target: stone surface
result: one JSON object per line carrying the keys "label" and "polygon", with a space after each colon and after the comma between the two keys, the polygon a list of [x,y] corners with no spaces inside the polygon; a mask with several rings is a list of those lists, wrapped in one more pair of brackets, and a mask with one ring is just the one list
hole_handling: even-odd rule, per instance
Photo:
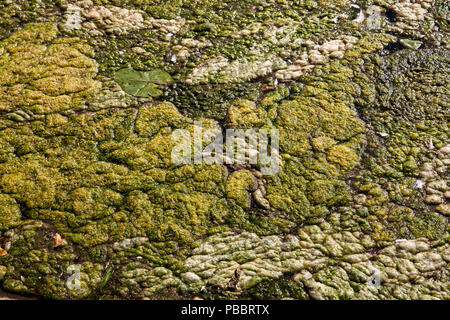
{"label": "stone surface", "polygon": [[[0,286],[0,297],[39,297],[55,299],[102,298],[137,299],[148,298],[311,299],[450,299],[448,264],[450,260],[449,235],[450,150],[449,139],[449,19],[446,1],[367,1],[356,6],[348,0],[306,1],[227,1],[175,1],[44,0],[40,1],[5,1],[0,4]],[[170,156],[175,144],[172,135],[179,128],[193,136],[199,123],[205,128],[223,132],[227,129],[277,129],[280,148],[275,158],[281,169],[274,175],[264,174],[263,164],[174,164]],[[132,90],[144,80],[150,82],[151,90]]]}

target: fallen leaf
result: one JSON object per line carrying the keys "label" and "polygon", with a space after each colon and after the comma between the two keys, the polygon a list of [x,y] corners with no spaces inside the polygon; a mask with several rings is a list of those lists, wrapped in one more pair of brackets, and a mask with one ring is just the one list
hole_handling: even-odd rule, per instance
{"label": "fallen leaf", "polygon": [[53,238],[55,242],[54,247],[57,247],[61,245],[63,240],[60,234],[58,233],[57,232]]}
{"label": "fallen leaf", "polygon": [[0,257],[7,255],[9,253],[7,251],[1,248],[0,249]]}
{"label": "fallen leaf", "polygon": [[131,68],[125,68],[116,72],[115,76],[115,80],[121,87],[126,93],[139,97],[155,97],[161,95],[162,91],[158,89],[158,85],[170,84],[174,81],[171,76],[166,72],[162,70],[158,69],[150,71],[138,71]]}

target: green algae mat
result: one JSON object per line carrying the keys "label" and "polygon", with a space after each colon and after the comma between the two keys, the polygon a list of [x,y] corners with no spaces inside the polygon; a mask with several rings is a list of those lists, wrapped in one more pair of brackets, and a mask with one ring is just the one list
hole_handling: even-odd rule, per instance
{"label": "green algae mat", "polygon": [[[449,2],[445,0],[163,0],[0,0],[0,289],[17,295],[58,299],[450,299],[450,238],[449,234],[450,198],[450,73]],[[228,136],[228,132],[245,132],[242,162],[231,158],[240,152],[232,146],[230,155],[221,154],[226,145],[210,143],[215,138]]]}

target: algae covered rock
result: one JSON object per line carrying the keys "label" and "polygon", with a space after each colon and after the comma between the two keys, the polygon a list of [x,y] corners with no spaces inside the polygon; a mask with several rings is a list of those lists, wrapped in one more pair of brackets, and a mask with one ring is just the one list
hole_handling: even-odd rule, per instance
{"label": "algae covered rock", "polygon": [[102,84],[93,79],[97,72],[98,67],[96,61],[89,57],[93,55],[92,49],[77,38],[66,38],[56,39],[57,27],[55,23],[43,23],[41,24],[29,24],[1,43],[0,48],[1,64],[0,75],[2,88],[0,102],[2,112],[6,112],[9,118],[15,120],[27,120],[34,115],[39,115],[81,109],[85,98],[96,93]]}
{"label": "algae covered rock", "polygon": [[[6,1],[0,5],[0,288],[15,293],[55,299],[121,298],[302,299],[449,299],[449,232],[450,166],[448,21],[444,1],[367,1],[356,4],[349,1],[228,1]],[[244,134],[226,151],[230,132]],[[239,143],[244,143],[242,162],[232,158],[239,150]]]}

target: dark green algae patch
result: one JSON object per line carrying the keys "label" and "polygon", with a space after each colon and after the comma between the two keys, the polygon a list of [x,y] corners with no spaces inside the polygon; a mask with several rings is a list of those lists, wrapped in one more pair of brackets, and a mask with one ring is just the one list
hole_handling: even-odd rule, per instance
{"label": "dark green algae patch", "polygon": [[[0,258],[0,283],[6,291],[49,298],[169,298],[328,299],[372,298],[383,299],[448,298],[448,272],[442,262],[448,262],[448,205],[445,196],[449,186],[448,174],[449,108],[449,56],[443,35],[441,44],[412,50],[397,45],[399,31],[374,32],[338,16],[338,29],[332,19],[350,5],[345,1],[277,1],[276,6],[263,1],[249,2],[232,11],[227,2],[198,2],[195,8],[187,1],[114,1],[72,2],[83,7],[111,5],[132,10],[142,10],[145,17],[170,20],[179,17],[189,21],[174,38],[167,39],[165,29],[142,27],[116,34],[96,25],[102,36],[92,36],[86,27],[68,31],[63,25],[69,1],[3,3],[0,27],[6,30],[0,48],[0,234],[5,240],[0,246],[8,253]],[[267,75],[246,80],[240,78],[222,79],[213,75],[204,83],[190,84],[184,80],[203,60],[221,55],[232,61],[247,58],[255,44],[262,43],[271,54],[293,61],[299,53],[278,42],[264,39],[264,29],[273,24],[279,29],[293,21],[304,23],[294,31],[281,29],[276,38],[281,41],[290,31],[293,38],[305,38],[317,43],[343,35],[352,35],[359,39],[340,59],[330,59],[297,79],[276,84],[274,69]],[[175,129],[193,130],[195,119],[208,128],[277,128],[280,132],[281,171],[273,176],[261,176],[258,167],[243,168],[218,165],[173,165],[170,155],[174,144],[170,137]],[[163,69],[174,82],[160,87],[153,98],[127,91],[116,77],[124,69],[142,73]],[[428,249],[421,249],[397,263],[402,255],[386,254],[396,262],[376,264],[387,259],[382,248],[390,249],[399,239],[430,243]],[[365,280],[371,274],[361,257],[370,252],[374,266],[386,275],[382,288],[366,291]],[[254,250],[251,243],[274,238],[301,243],[278,252]],[[212,45],[195,49],[186,61],[171,61],[183,39],[195,39]],[[201,256],[215,258],[218,277],[209,270],[190,269],[189,260]],[[81,288],[72,291],[67,283],[70,266],[79,266]],[[263,24],[262,30],[240,39],[232,36],[253,22]],[[228,233],[250,235],[247,248],[235,247]],[[242,278],[234,289],[227,286],[237,265],[241,265]],[[329,261],[315,265],[314,251],[320,251]],[[441,204],[426,201],[429,189],[441,199]],[[369,1],[360,5],[365,8],[375,4],[388,8],[392,5]],[[60,246],[53,247],[56,232],[64,239]],[[433,8],[435,17],[444,15],[441,7]],[[258,189],[266,202],[253,196]],[[426,34],[430,42],[437,37],[436,33]],[[399,293],[398,286],[406,286],[409,291]],[[426,183],[424,188],[417,188],[418,179]],[[288,252],[299,253],[292,262]],[[427,263],[436,269],[421,268]]]}

